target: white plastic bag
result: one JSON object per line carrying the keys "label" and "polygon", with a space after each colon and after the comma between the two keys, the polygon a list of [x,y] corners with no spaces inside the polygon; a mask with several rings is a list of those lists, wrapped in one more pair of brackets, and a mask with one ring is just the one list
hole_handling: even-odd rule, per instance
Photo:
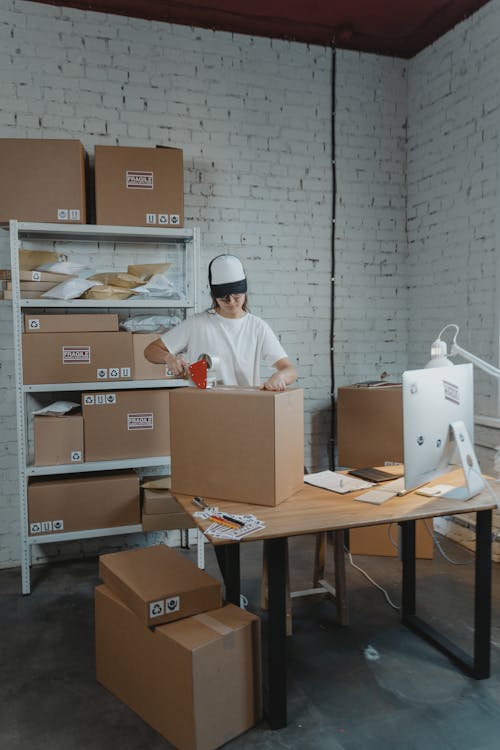
{"label": "white plastic bag", "polygon": [[181,318],[176,315],[163,315],[145,314],[132,317],[120,323],[120,327],[129,332],[155,332],[162,333],[176,326],[181,322]]}
{"label": "white plastic bag", "polygon": [[42,298],[53,299],[68,300],[78,298],[86,291],[92,287],[98,285],[103,285],[98,282],[80,278],[72,278],[62,283],[57,285],[41,295]]}
{"label": "white plastic bag", "polygon": [[40,415],[61,416],[66,414],[75,409],[80,407],[81,404],[67,401],[57,401],[47,406],[33,411],[32,413],[35,415]]}

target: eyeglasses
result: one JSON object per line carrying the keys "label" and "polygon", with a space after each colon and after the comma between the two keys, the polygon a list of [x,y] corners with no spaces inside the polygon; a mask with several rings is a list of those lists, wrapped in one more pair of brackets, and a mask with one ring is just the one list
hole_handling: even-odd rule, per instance
{"label": "eyeglasses", "polygon": [[230,303],[232,299],[233,300],[237,302],[243,297],[245,296],[244,293],[239,293],[235,294],[229,294],[222,297],[216,297],[217,301],[220,302]]}

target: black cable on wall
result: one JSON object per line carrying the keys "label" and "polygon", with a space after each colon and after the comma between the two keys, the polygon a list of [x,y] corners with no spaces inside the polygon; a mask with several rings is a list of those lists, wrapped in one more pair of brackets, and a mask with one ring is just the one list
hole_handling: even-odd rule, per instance
{"label": "black cable on wall", "polygon": [[335,246],[336,224],[336,152],[335,129],[336,94],[336,50],[333,43],[331,49],[332,55],[331,78],[331,105],[332,109],[331,124],[331,152],[332,174],[332,217],[331,240],[331,309],[330,332],[330,397],[331,401],[330,416],[330,469],[335,469],[336,461],[336,410],[335,387],[335,355],[334,348],[335,326]]}

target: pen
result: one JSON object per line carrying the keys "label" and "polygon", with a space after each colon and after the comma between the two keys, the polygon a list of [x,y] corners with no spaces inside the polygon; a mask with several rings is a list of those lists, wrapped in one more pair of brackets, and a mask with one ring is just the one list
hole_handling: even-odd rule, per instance
{"label": "pen", "polygon": [[224,513],[220,513],[219,516],[232,523],[236,524],[240,527],[244,527],[245,523],[237,519],[230,515]]}
{"label": "pen", "polygon": [[230,528],[236,529],[240,529],[240,523],[232,520],[228,520],[224,517],[220,515],[212,515],[208,517],[208,520],[224,525]]}

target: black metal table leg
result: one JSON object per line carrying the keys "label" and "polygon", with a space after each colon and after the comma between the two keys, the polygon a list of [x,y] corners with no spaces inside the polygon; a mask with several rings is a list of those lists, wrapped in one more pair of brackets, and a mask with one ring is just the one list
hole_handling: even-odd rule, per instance
{"label": "black metal table leg", "polygon": [[214,547],[218,563],[225,583],[226,599],[227,602],[240,606],[240,546],[238,542],[232,544],[216,545]]}
{"label": "black metal table leg", "polygon": [[444,654],[468,675],[477,679],[484,679],[490,676],[490,665],[491,594],[491,509],[476,512],[475,590],[474,595],[474,640],[472,657],[422,619],[416,615],[415,588],[415,550],[414,521],[401,522],[402,534],[403,583],[402,590],[402,622],[414,632],[419,635]]}
{"label": "black metal table leg", "polygon": [[286,642],[286,556],[287,542],[286,537],[266,540],[267,548],[268,580],[268,641],[267,645],[268,683],[268,698],[267,715],[271,729],[279,729],[285,727],[287,723],[287,688],[286,683],[287,673]]}

